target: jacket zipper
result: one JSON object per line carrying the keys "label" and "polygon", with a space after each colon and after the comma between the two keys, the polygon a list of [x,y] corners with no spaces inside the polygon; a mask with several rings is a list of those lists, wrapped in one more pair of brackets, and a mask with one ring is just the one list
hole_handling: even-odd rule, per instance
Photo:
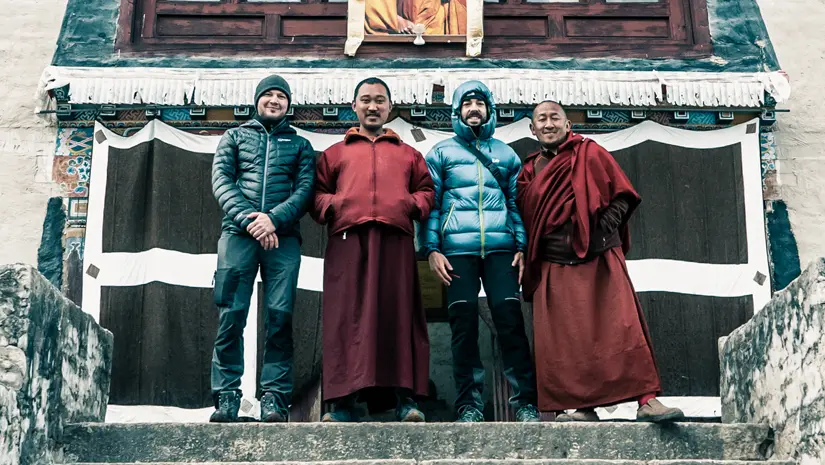
{"label": "jacket zipper", "polygon": [[479,186],[479,197],[478,204],[480,225],[481,241],[481,258],[485,258],[485,229],[483,209],[483,188],[484,182],[481,162],[477,161],[478,172]]}
{"label": "jacket zipper", "polygon": [[264,130],[266,135],[266,139],[265,162],[262,177],[261,209],[261,213],[265,211],[265,203],[267,182],[267,178],[269,158],[270,142],[270,137],[269,133],[263,125],[259,123]]}
{"label": "jacket zipper", "polygon": [[375,219],[376,213],[376,205],[377,185],[376,174],[377,164],[376,157],[375,140],[371,141],[372,149],[372,204],[372,208],[371,217]]}
{"label": "jacket zipper", "polygon": [[450,208],[449,212],[443,225],[441,229],[441,233],[443,236],[443,234],[446,229],[448,223],[451,218],[452,215],[455,207],[455,202],[452,202]]}

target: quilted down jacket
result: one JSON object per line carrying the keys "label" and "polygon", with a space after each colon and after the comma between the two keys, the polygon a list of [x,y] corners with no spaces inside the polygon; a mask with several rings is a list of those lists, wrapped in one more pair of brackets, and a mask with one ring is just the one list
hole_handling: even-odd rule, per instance
{"label": "quilted down jacket", "polygon": [[[419,230],[420,251],[427,255],[436,250],[446,255],[475,255],[484,257],[488,253],[524,251],[526,244],[526,236],[523,224],[515,203],[517,189],[516,181],[521,168],[521,160],[511,147],[493,137],[497,122],[495,106],[490,90],[479,81],[469,81],[456,89],[452,101],[452,124],[456,137],[442,141],[435,145],[425,158],[434,183],[435,195],[435,206],[429,217]],[[480,129],[478,135],[460,119],[461,99],[470,92],[480,92],[486,96],[489,118]],[[509,181],[508,196],[503,192],[493,174],[469,151],[456,138],[465,144],[471,144],[490,157]]]}
{"label": "quilted down jacket", "polygon": [[316,155],[308,140],[298,135],[285,117],[268,131],[260,121],[253,120],[225,132],[217,148],[212,164],[212,182],[213,192],[225,215],[222,224],[223,231],[246,234],[246,227],[252,222],[246,217],[253,212],[266,212],[275,226],[277,235],[301,237],[298,222],[310,206],[314,188]]}

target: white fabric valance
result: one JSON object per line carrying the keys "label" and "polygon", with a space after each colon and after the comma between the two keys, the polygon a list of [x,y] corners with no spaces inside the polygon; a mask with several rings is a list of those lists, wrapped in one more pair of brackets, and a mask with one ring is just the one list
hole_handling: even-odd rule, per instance
{"label": "white fabric valance", "polygon": [[780,103],[790,97],[790,87],[786,76],[781,72],[759,73],[738,73],[627,71],[567,71],[512,69],[324,69],[316,68],[294,69],[250,69],[112,68],[49,67],[44,70],[37,94],[39,108],[51,108],[50,90],[70,85],[70,103],[81,104],[244,106],[253,104],[255,87],[262,77],[276,73],[285,77],[292,87],[293,103],[301,105],[339,105],[351,102],[355,85],[364,78],[374,76],[384,79],[391,88],[395,104],[424,105],[433,103],[433,86],[444,85],[445,103],[450,104],[453,90],[467,80],[478,79],[490,87],[498,104],[535,104],[549,98],[565,105],[653,107],[761,107],[766,92]]}

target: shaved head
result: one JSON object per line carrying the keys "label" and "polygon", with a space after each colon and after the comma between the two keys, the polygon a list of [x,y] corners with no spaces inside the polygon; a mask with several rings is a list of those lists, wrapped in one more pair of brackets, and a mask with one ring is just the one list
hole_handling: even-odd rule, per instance
{"label": "shaved head", "polygon": [[572,126],[568,119],[565,111],[559,103],[551,100],[547,100],[537,105],[533,111],[530,127],[531,131],[541,145],[543,151],[554,153],[559,146],[566,141]]}
{"label": "shaved head", "polygon": [[558,113],[562,115],[567,116],[565,111],[563,107],[557,102],[552,100],[545,100],[534,107],[531,119],[535,119],[536,115],[541,112],[549,110],[553,110]]}

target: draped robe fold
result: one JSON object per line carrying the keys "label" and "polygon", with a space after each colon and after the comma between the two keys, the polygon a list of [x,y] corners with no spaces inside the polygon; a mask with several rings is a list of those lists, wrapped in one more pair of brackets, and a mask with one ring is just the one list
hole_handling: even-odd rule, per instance
{"label": "draped robe fold", "polygon": [[[649,334],[640,304],[626,268],[625,255],[630,246],[627,221],[641,199],[612,156],[593,141],[571,133],[552,159],[536,168],[539,152],[528,157],[518,180],[518,203],[528,235],[528,246],[523,287],[525,299],[533,302],[536,364],[539,407],[543,412],[603,406],[636,399],[646,394],[658,394],[661,389]],[[620,195],[631,203],[619,229],[622,245],[593,256],[588,254],[600,212]],[[544,249],[545,237],[567,226],[569,231],[568,242],[572,253],[580,259],[586,259],[585,263],[569,264],[548,255]]]}

